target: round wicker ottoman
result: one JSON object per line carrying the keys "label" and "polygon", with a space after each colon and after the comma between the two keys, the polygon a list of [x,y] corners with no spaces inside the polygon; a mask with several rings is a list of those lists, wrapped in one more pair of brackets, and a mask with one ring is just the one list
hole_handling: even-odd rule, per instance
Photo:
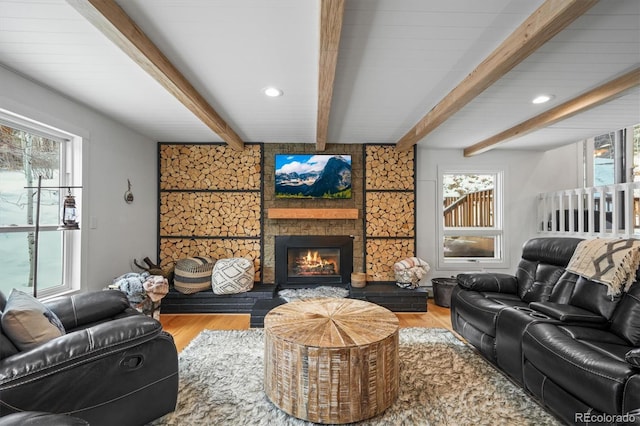
{"label": "round wicker ottoman", "polygon": [[276,307],[267,314],[264,321],[265,337],[265,392],[272,402],[286,413],[311,422],[340,424],[356,422],[380,414],[396,400],[399,389],[398,352],[398,319],[392,312],[375,304],[354,299],[326,298],[292,302]]}

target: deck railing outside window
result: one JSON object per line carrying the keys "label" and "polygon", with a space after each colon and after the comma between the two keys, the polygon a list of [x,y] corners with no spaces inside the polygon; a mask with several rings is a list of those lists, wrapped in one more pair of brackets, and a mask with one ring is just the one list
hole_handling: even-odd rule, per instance
{"label": "deck railing outside window", "polygon": [[444,204],[444,215],[445,227],[493,227],[493,189],[487,190],[482,190],[466,194],[460,197],[445,197]]}
{"label": "deck railing outside window", "polygon": [[585,188],[572,189],[540,194],[538,202],[538,232],[546,234],[567,234],[581,236],[621,237],[630,238],[635,236],[640,238],[640,182],[634,182]]}

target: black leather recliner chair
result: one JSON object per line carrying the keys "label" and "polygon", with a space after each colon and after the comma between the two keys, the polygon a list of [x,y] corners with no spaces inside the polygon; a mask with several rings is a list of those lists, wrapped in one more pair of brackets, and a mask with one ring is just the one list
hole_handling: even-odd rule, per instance
{"label": "black leather recliner chair", "polygon": [[[125,295],[114,289],[58,298],[45,303],[59,318],[65,327],[66,334],[27,351],[17,351],[5,334],[0,334],[0,416],[26,411],[67,414],[87,421],[92,425],[142,425],[173,411],[177,402],[178,380],[177,351],[172,337],[162,330],[161,324],[154,319],[143,315],[131,308]],[[0,292],[0,311],[4,310],[6,300]]]}
{"label": "black leather recliner chair", "polygon": [[568,272],[565,268],[580,240],[572,238],[535,238],[524,244],[521,262],[515,275],[486,273],[476,274],[460,274],[451,299],[452,326],[487,358],[564,421],[570,424],[640,424],[640,308],[640,286],[636,273],[636,282],[624,295],[614,298],[608,296],[606,286]]}

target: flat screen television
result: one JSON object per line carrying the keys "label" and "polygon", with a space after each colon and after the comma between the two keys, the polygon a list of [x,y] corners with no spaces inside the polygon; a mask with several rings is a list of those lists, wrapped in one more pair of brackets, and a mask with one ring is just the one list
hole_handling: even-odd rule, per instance
{"label": "flat screen television", "polygon": [[275,154],[275,196],[279,199],[299,198],[316,199],[320,198],[329,199],[344,199],[351,198],[351,155],[315,155],[293,154]]}

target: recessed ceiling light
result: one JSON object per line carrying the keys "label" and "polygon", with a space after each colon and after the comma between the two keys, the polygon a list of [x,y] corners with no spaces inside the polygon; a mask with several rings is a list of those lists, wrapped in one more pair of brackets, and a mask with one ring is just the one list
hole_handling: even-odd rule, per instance
{"label": "recessed ceiling light", "polygon": [[555,96],[551,95],[540,95],[538,96],[532,100],[532,103],[536,104],[540,104],[545,103],[551,100]]}
{"label": "recessed ceiling light", "polygon": [[283,95],[283,91],[281,89],[274,87],[267,87],[263,89],[263,93],[267,96],[272,97],[278,97]]}

